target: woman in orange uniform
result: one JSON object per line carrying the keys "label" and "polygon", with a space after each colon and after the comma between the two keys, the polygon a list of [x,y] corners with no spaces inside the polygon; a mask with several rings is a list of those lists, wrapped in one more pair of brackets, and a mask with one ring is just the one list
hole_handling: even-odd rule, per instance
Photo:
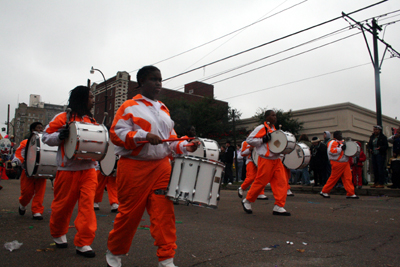
{"label": "woman in orange uniform", "polygon": [[[106,256],[108,266],[117,267],[121,266],[121,256],[127,254],[143,214],[146,209],[151,219],[150,233],[155,240],[154,244],[158,247],[157,252],[159,267],[175,267],[173,260],[177,246],[176,239],[175,217],[174,213],[173,202],[164,196],[170,179],[171,167],[169,157],[172,151],[185,153],[194,151],[197,146],[185,146],[189,142],[173,142],[169,145],[161,139],[177,138],[174,128],[174,123],[171,119],[167,107],[157,99],[162,87],[161,71],[153,66],[145,66],[137,72],[137,80],[141,93],[128,100],[118,109],[110,131],[110,137],[115,146],[115,153],[121,156],[118,162],[117,175],[118,198],[120,203],[118,208],[119,212],[115,218],[113,230],[109,233],[108,242],[108,249]],[[145,144],[137,143],[140,141],[149,141]]]}
{"label": "woman in orange uniform", "polygon": [[46,127],[43,134],[42,141],[50,146],[58,146],[57,159],[58,168],[54,184],[54,198],[51,206],[50,231],[58,248],[64,248],[68,247],[66,235],[69,228],[69,224],[76,202],[78,202],[78,214],[74,222],[77,232],[74,239],[74,244],[76,247],[76,253],[85,257],[94,257],[95,253],[90,246],[95,238],[95,232],[97,229],[97,223],[95,213],[93,208],[95,193],[97,185],[97,177],[95,169],[96,162],[91,160],[68,159],[65,154],[64,145],[64,141],[69,135],[69,130],[66,125],[74,121],[96,124],[96,123],[90,111],[94,104],[94,97],[89,87],[83,86],[78,86],[70,92],[68,108],[71,109],[70,117],[64,112],[57,114]]}
{"label": "woman in orange uniform", "polygon": [[[20,183],[21,191],[21,195],[19,198],[20,207],[19,205],[19,215],[25,215],[26,207],[30,202],[32,200],[31,210],[33,215],[33,220],[44,220],[42,215],[44,211],[43,202],[45,193],[46,185],[46,179],[40,178],[31,178],[26,176],[25,170],[23,170],[21,174]],[[20,144],[20,145],[16,151],[15,156],[12,162],[13,167],[18,166],[23,166],[25,159],[25,151],[28,139],[24,139]],[[43,126],[41,122],[35,122],[30,125],[30,132],[36,132],[41,133],[43,130]]]}
{"label": "woman in orange uniform", "polygon": [[265,113],[265,120],[264,124],[257,126],[254,130],[248,137],[246,141],[249,145],[254,146],[259,157],[258,160],[258,168],[256,177],[245,199],[242,201],[242,205],[246,213],[252,214],[251,203],[255,202],[255,201],[267,184],[270,183],[275,200],[275,205],[273,209],[273,215],[277,215],[290,216],[291,214],[284,209],[286,201],[288,186],[287,175],[279,155],[270,151],[268,142],[270,139],[270,134],[276,130],[274,125],[277,121],[276,114],[273,110],[267,110]]}

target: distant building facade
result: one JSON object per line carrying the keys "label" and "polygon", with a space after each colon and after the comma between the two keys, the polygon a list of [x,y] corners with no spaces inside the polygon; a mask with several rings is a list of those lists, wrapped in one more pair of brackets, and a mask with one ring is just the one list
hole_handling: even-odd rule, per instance
{"label": "distant building facade", "polygon": [[[118,109],[126,100],[131,98],[140,93],[137,82],[131,81],[131,77],[128,72],[120,71],[115,76],[99,84],[95,83],[90,87],[95,97],[95,105],[93,111],[96,121],[102,123],[104,116],[104,112],[109,113],[104,124],[107,126],[111,126],[114,117]],[[178,99],[185,100],[189,102],[195,102],[205,97],[214,98],[214,86],[206,83],[196,81],[185,85],[185,89],[184,92],[163,88],[160,93],[160,98],[165,97],[172,99]],[[216,104],[224,105],[228,106],[228,103],[223,101],[215,100]],[[106,89],[107,87],[107,102],[105,96],[106,95]],[[107,103],[107,107],[105,107],[106,101]]]}
{"label": "distant building facade", "polygon": [[9,134],[15,136],[15,141],[18,145],[22,140],[26,139],[30,132],[29,129],[30,124],[37,121],[40,122],[45,126],[50,122],[55,115],[65,110],[66,106],[44,103],[40,101],[40,95],[30,95],[30,103],[29,107],[26,103],[19,103],[18,108],[15,109],[15,116],[12,120],[10,124],[10,129]]}

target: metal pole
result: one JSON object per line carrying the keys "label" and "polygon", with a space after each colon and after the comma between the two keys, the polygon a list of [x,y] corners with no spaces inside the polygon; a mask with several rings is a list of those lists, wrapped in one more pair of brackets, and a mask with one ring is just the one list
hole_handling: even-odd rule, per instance
{"label": "metal pole", "polygon": [[238,172],[238,167],[237,154],[236,143],[236,139],[235,122],[235,111],[234,109],[232,113],[233,115],[233,132],[234,144],[235,166],[236,178],[237,182],[239,181]]}
{"label": "metal pole", "polygon": [[377,125],[383,126],[382,123],[381,99],[380,84],[380,69],[379,62],[378,49],[378,45],[377,40],[378,34],[377,30],[381,28],[377,25],[375,18],[372,21],[373,37],[374,57],[374,63],[375,81],[376,101],[377,122]]}
{"label": "metal pole", "polygon": [[104,75],[101,70],[97,69],[94,69],[92,65],[92,67],[90,71],[93,75],[94,71],[96,71],[100,72],[104,80],[105,90],[105,108],[104,113],[105,111],[104,122],[105,120],[105,119],[108,113],[107,102],[108,95],[107,94],[107,84],[106,79]]}
{"label": "metal pole", "polygon": [[9,119],[10,115],[10,104],[8,104],[8,108],[7,119],[7,135],[9,135],[9,127],[10,123]]}

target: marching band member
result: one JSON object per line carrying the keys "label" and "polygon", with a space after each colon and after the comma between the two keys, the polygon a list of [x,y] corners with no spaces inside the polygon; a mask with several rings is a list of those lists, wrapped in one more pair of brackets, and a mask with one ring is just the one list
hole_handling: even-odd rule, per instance
{"label": "marching band member", "polygon": [[343,144],[342,139],[342,131],[335,131],[333,135],[334,139],[328,142],[328,156],[332,167],[332,171],[330,176],[327,182],[320,193],[321,196],[325,198],[330,198],[329,194],[331,190],[336,184],[341,177],[345,189],[347,193],[347,198],[354,199],[360,198],[355,194],[354,190],[354,186],[352,182],[352,176],[349,162],[349,158],[343,154],[346,148],[346,144]]}
{"label": "marching band member", "polygon": [[116,178],[116,174],[110,175],[111,176],[106,176],[100,171],[100,167],[97,163],[96,170],[98,184],[95,195],[94,202],[94,210],[99,210],[100,208],[99,203],[102,202],[104,191],[107,184],[107,189],[108,197],[111,208],[111,212],[118,212],[118,198],[117,191]]}
{"label": "marching band member", "polygon": [[[43,202],[45,194],[46,184],[46,179],[38,178],[33,178],[27,177],[25,170],[23,168],[20,179],[21,194],[19,198],[19,214],[24,215],[26,211],[26,207],[30,202],[32,200],[31,210],[33,215],[33,220],[44,220],[42,215],[44,211]],[[25,159],[25,151],[28,140],[24,139],[20,144],[16,151],[15,156],[12,162],[13,167],[18,166],[23,166]],[[39,122],[35,122],[30,125],[30,132],[36,132],[41,133],[43,130],[43,124]]]}
{"label": "marching band member", "polygon": [[265,120],[264,124],[257,126],[254,130],[248,137],[246,140],[248,144],[254,146],[259,156],[258,161],[258,166],[257,175],[246,197],[242,202],[242,205],[246,213],[252,214],[251,204],[257,199],[257,197],[269,182],[275,199],[275,205],[273,209],[273,215],[277,215],[290,216],[290,213],[285,210],[284,207],[286,201],[288,185],[287,184],[287,179],[284,167],[280,158],[280,154],[277,154],[270,151],[268,142],[270,139],[270,134],[276,130],[274,125],[276,122],[276,113],[272,110],[267,110],[265,113]]}
{"label": "marching band member", "polygon": [[90,246],[94,239],[97,226],[96,216],[93,208],[95,193],[97,185],[97,177],[95,169],[96,161],[88,160],[68,159],[65,154],[64,145],[64,141],[69,135],[69,130],[67,124],[74,121],[97,124],[90,111],[94,104],[94,97],[89,87],[83,86],[78,86],[70,92],[68,108],[71,109],[70,118],[67,112],[58,113],[46,127],[42,139],[43,142],[50,146],[58,146],[57,159],[58,168],[54,184],[54,199],[51,205],[50,232],[58,248],[64,248],[68,247],[66,235],[68,231],[70,219],[76,202],[78,201],[78,214],[74,222],[77,232],[74,239],[74,244],[76,247],[76,253],[85,257],[94,257],[95,253]]}
{"label": "marching band member", "polygon": [[[196,151],[196,145],[186,146],[188,142],[181,142],[177,148],[179,142],[163,143],[162,139],[177,138],[174,128],[174,123],[170,117],[169,111],[165,105],[157,99],[162,87],[161,71],[153,66],[145,66],[138,71],[137,76],[138,87],[141,89],[141,93],[128,100],[118,109],[110,131],[110,137],[115,146],[115,153],[121,156],[118,162],[117,179],[119,206],[119,212],[115,218],[113,230],[109,233],[106,259],[108,266],[121,266],[121,256],[127,254],[143,214],[146,209],[151,219],[150,233],[155,240],[154,245],[158,247],[157,252],[159,267],[175,267],[173,260],[177,246],[174,209],[173,202],[164,196],[170,179],[171,167],[169,157],[172,151],[185,153]],[[143,144],[137,142],[146,140],[149,143]]]}
{"label": "marching band member", "polygon": [[[255,178],[257,174],[257,167],[254,162],[252,157],[252,153],[254,149],[254,147],[250,145],[245,141],[243,143],[242,141],[241,151],[241,155],[246,158],[246,176],[245,180],[238,189],[238,195],[241,199],[243,196],[244,191],[253,183]],[[268,198],[265,194],[264,189],[264,187],[260,193],[260,194],[257,198],[257,199],[264,200],[268,200]],[[252,132],[250,131],[248,131],[247,137]]]}

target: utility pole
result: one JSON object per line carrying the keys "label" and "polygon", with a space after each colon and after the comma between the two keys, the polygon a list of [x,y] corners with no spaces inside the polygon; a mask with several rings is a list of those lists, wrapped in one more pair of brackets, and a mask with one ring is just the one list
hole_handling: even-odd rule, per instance
{"label": "utility pole", "polygon": [[[377,125],[383,126],[382,123],[381,97],[380,78],[380,71],[383,60],[388,49],[391,52],[392,56],[400,57],[400,54],[384,41],[378,37],[378,30],[381,31],[382,29],[377,23],[375,18],[372,19],[372,26],[367,23],[368,29],[361,23],[353,19],[349,16],[343,12],[342,13],[343,18],[348,18],[358,25],[362,32],[367,46],[370,57],[374,67],[375,83],[376,107],[377,121]],[[386,48],[381,61],[379,64],[378,45],[378,39],[382,43],[386,45]],[[373,57],[367,40],[365,34],[365,30],[372,34],[373,38]]]}
{"label": "utility pole", "polygon": [[234,146],[234,152],[235,164],[236,180],[239,181],[238,172],[238,163],[237,158],[238,154],[237,156],[236,142],[236,138],[235,121],[235,111],[233,108],[232,112],[233,116],[233,130]]}
{"label": "utility pole", "polygon": [[10,119],[9,121],[10,113],[10,104],[8,104],[8,108],[7,119],[7,135],[9,135],[9,131]]}

